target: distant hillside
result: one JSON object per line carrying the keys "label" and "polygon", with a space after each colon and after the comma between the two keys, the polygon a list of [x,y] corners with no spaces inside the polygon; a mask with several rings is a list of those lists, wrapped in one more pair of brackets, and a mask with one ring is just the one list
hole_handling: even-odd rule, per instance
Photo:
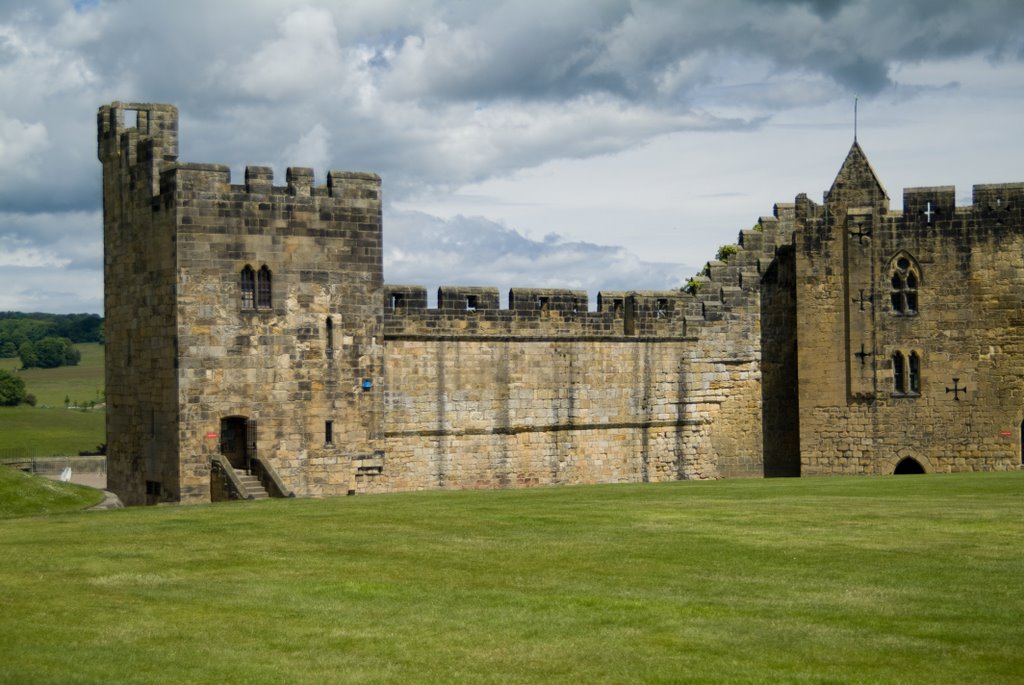
{"label": "distant hillside", "polygon": [[62,314],[7,312],[0,312],[0,357],[14,357],[19,347],[25,342],[35,343],[47,337],[60,337],[69,339],[74,343],[102,343],[104,334],[103,325],[103,317],[95,314]]}

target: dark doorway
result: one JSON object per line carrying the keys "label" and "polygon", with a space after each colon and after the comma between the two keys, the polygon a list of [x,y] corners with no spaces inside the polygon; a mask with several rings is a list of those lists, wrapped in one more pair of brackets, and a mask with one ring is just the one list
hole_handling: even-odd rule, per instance
{"label": "dark doorway", "polygon": [[914,474],[924,474],[925,472],[923,467],[919,462],[912,458],[906,457],[895,466],[894,475]]}
{"label": "dark doorway", "polygon": [[245,417],[234,416],[221,418],[220,435],[220,451],[234,468],[249,470],[249,449],[248,430],[250,422]]}

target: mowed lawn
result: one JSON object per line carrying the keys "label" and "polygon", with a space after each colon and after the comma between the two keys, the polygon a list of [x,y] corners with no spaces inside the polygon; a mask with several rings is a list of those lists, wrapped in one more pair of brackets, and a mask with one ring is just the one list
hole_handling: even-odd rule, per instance
{"label": "mowed lawn", "polygon": [[[27,392],[36,395],[37,406],[0,407],[0,459],[58,455],[75,455],[84,450],[92,450],[105,441],[105,419],[103,408],[83,410],[66,409],[64,404],[66,397],[74,405],[85,407],[90,403],[101,404],[104,400],[104,348],[98,344],[78,344],[82,357],[80,365],[53,369],[32,369],[16,372],[25,380]],[[2,358],[0,368],[14,372],[21,366],[18,358]]]}
{"label": "mowed lawn", "polygon": [[0,683],[223,683],[594,682],[1020,683],[1024,674],[1024,473],[1011,473],[623,485],[480,492],[434,492],[311,500],[284,500],[66,514],[0,521]]}

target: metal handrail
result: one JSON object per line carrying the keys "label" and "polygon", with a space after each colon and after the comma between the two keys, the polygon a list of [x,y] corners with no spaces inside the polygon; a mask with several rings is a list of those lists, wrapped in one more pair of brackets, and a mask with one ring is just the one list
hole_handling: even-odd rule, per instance
{"label": "metal handrail", "polygon": [[234,490],[236,495],[241,499],[254,499],[252,495],[246,492],[234,469],[224,455],[214,453],[211,457],[211,465],[216,468],[226,475],[231,486]]}

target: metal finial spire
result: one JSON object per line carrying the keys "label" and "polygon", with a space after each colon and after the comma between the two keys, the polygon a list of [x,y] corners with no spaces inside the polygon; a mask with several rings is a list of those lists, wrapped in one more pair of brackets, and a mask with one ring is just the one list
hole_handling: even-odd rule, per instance
{"label": "metal finial spire", "polygon": [[855,96],[854,107],[854,143],[858,142],[857,141],[857,113],[858,101],[859,97]]}

